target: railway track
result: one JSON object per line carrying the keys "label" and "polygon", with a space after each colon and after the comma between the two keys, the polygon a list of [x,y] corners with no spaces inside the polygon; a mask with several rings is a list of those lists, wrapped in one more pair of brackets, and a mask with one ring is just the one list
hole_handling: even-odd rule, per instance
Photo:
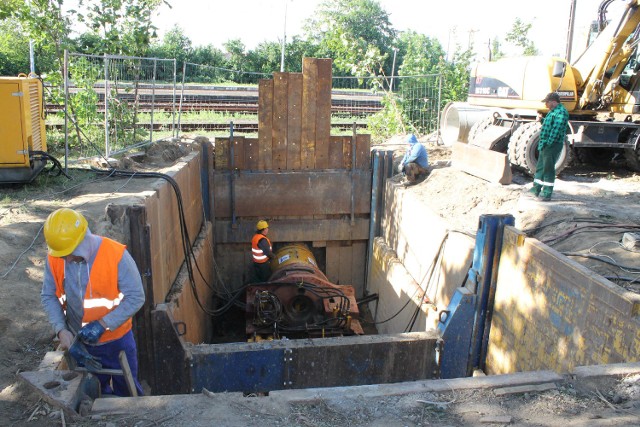
{"label": "railway track", "polygon": [[[210,132],[221,131],[229,131],[229,122],[223,123],[180,123],[180,130],[186,132],[201,131],[206,131]],[[258,133],[258,123],[246,121],[234,121],[234,132],[241,133]],[[332,123],[331,128],[335,131],[347,131],[352,129],[353,123]],[[171,129],[171,123],[161,122],[163,123],[154,123],[153,128],[154,131],[162,131]],[[46,124],[47,129],[55,129],[60,131],[64,130],[64,124]],[[137,123],[138,128],[142,128],[147,130],[151,129],[151,123]],[[367,124],[362,122],[356,122],[356,128],[361,129],[366,129]]]}
{"label": "railway track", "polygon": [[[258,92],[256,88],[236,88],[232,90],[222,87],[202,87],[188,88],[183,92],[179,90],[175,93],[164,86],[153,91],[145,87],[135,93],[129,89],[125,90],[121,88],[116,92],[116,96],[108,101],[128,105],[132,108],[136,105],[139,112],[162,111],[174,111],[192,112],[207,111],[258,114]],[[333,114],[350,115],[361,117],[373,114],[382,109],[381,96],[366,92],[334,90],[332,94],[331,109]],[[97,87],[96,92],[98,99],[97,105],[100,112],[104,112],[104,93],[101,88]],[[53,113],[61,111],[64,106],[53,104],[45,104],[46,111]],[[78,92],[78,88],[72,88],[70,94],[71,98]]]}

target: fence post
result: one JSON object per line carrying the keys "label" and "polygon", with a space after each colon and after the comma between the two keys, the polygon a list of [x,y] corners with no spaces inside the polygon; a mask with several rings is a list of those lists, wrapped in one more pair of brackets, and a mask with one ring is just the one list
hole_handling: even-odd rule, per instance
{"label": "fence post", "polygon": [[183,72],[181,88],[181,95],[179,100],[178,121],[178,133],[181,133],[181,122],[182,106],[184,95],[184,90],[185,80],[186,76],[187,62],[183,62]]}
{"label": "fence post", "polygon": [[440,111],[442,104],[441,105],[442,91],[442,85],[443,75],[441,71],[438,76],[439,83],[438,92],[438,99],[437,103],[438,107],[437,122],[436,121],[437,125],[436,133],[438,140],[436,141],[436,145],[440,145],[441,134],[440,131],[440,122],[441,118],[440,116],[441,111]]}
{"label": "fence post", "polygon": [[104,54],[104,72],[105,76],[104,93],[105,117],[105,157],[110,157],[109,134],[109,104],[108,100],[109,90],[109,59],[107,55],[108,54]]}
{"label": "fence post", "polygon": [[172,136],[177,137],[178,135],[176,129],[176,116],[175,118],[176,112],[176,93],[177,71],[177,61],[174,57],[173,62],[173,82],[172,105]]}
{"label": "fence post", "polygon": [[154,119],[155,101],[155,92],[156,80],[157,64],[157,60],[155,57],[153,60],[153,66],[152,89],[152,103],[150,117],[150,141],[148,142],[153,142]]}
{"label": "fence post", "polygon": [[66,48],[64,51],[63,79],[64,89],[64,111],[65,147],[65,174],[67,174],[68,170],[69,143],[68,138],[69,135],[68,130],[68,117],[69,113],[68,109],[69,97],[69,79],[68,77],[69,53]]}

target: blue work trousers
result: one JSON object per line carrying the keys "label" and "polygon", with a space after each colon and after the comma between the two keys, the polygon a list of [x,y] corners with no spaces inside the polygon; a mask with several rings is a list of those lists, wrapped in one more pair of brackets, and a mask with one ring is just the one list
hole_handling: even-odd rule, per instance
{"label": "blue work trousers", "polygon": [[[132,376],[133,376],[138,395],[142,397],[143,393],[142,388],[138,380],[138,372],[137,349],[132,331],[129,331],[122,337],[116,340],[108,342],[104,344],[92,346],[88,345],[86,347],[90,354],[100,359],[103,369],[122,369],[119,360],[119,355],[120,351],[124,350],[128,361]],[[123,376],[117,375],[107,375],[99,374],[97,376],[101,385],[101,391],[103,395],[113,394],[119,396],[130,396],[130,394]]]}

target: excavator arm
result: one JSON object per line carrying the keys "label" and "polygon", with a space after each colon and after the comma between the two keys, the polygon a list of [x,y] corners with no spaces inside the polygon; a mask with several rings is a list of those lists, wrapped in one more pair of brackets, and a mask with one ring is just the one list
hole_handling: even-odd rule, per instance
{"label": "excavator arm", "polygon": [[[640,0],[629,1],[617,23],[609,23],[602,31],[594,42],[573,65],[574,73],[578,73],[577,81],[583,81],[582,88],[578,87],[580,97],[578,101],[578,109],[605,108],[611,101],[611,94],[617,85],[620,76],[631,56],[636,49],[638,42],[638,27],[640,23]],[[604,15],[611,0],[604,0],[600,9],[600,16]]]}

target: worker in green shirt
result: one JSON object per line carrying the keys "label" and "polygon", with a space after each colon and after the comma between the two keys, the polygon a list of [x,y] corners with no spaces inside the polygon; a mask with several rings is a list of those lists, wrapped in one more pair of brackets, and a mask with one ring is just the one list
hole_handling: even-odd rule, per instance
{"label": "worker in green shirt", "polygon": [[553,190],[556,172],[555,171],[555,165],[563,149],[567,131],[569,115],[567,110],[560,102],[559,94],[555,92],[551,92],[542,100],[549,111],[543,120],[538,147],[539,153],[534,180],[533,186],[530,192],[542,201],[550,201]]}

